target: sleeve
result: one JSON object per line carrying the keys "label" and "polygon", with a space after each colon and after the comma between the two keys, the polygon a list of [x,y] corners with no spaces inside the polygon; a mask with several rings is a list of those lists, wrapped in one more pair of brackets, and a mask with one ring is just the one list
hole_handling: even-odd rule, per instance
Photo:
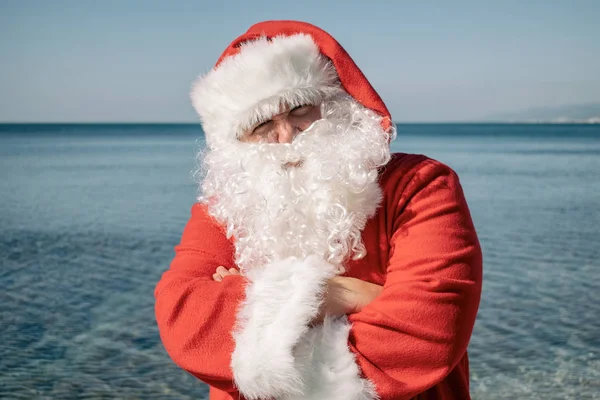
{"label": "sleeve", "polygon": [[480,298],[482,279],[482,253],[466,201],[457,176],[449,167],[429,159],[420,167],[403,189],[397,188],[394,203],[386,205],[393,211],[388,223],[393,226],[390,244],[391,250],[386,272],[386,279],[382,293],[360,312],[350,316],[352,327],[349,337],[349,345],[363,374],[374,385],[381,399],[409,399],[438,384],[449,374],[464,356],[473,329]]}
{"label": "sleeve", "polygon": [[206,212],[204,206],[196,203],[192,208],[192,215],[184,230],[180,244],[175,247],[175,256],[168,270],[164,273],[155,290],[155,312],[161,338],[167,352],[176,364],[209,385],[228,392],[235,391],[230,366],[231,356],[234,346],[231,334],[236,318],[237,307],[244,297],[245,278],[238,276],[228,276],[220,282],[213,281],[212,276],[217,266],[234,267],[233,255],[234,251],[233,246],[222,230]]}

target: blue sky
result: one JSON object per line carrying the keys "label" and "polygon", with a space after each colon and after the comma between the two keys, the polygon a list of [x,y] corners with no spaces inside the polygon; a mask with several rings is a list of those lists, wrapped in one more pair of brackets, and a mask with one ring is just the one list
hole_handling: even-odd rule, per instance
{"label": "blue sky", "polygon": [[600,101],[600,1],[555,0],[537,1],[346,1],[160,1],[104,0],[54,1],[0,0],[0,122],[193,122],[198,120],[188,100],[189,85],[198,75],[208,71],[228,43],[255,22],[272,19],[296,19],[313,23],[328,31],[345,47],[384,99],[396,121],[454,121],[480,119],[491,114],[521,110],[525,108]]}

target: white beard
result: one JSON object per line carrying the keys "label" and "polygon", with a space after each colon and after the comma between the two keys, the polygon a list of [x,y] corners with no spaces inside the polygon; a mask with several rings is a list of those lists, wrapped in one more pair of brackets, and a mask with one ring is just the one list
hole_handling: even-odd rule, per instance
{"label": "white beard", "polygon": [[[235,239],[236,263],[243,273],[272,262],[293,256],[302,259],[314,255],[342,270],[346,258],[362,258],[366,252],[361,237],[361,232],[369,218],[373,216],[382,198],[381,190],[377,181],[379,168],[390,160],[389,140],[391,136],[381,128],[381,118],[345,94],[324,103],[321,107],[323,117],[297,136],[291,144],[263,144],[235,142],[220,146],[213,144],[204,156],[203,165],[206,175],[201,183],[202,195],[199,200],[208,204],[208,212],[227,229],[227,236]],[[299,162],[297,166],[288,165]]]}

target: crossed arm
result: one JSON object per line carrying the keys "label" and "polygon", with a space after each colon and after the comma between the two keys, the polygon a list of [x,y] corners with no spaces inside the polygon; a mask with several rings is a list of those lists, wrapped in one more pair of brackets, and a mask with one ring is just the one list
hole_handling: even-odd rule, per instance
{"label": "crossed arm", "polygon": [[[348,343],[363,374],[375,384],[381,399],[408,399],[443,381],[463,358],[475,320],[481,288],[481,251],[458,180],[450,169],[429,161],[411,176],[405,171],[408,182],[398,180],[388,184],[399,187],[398,196],[389,198],[399,211],[391,222],[395,232],[391,240],[393,250],[386,272],[386,281],[382,290],[365,290],[364,284],[350,278],[332,278],[329,288],[339,288],[344,294],[361,292],[336,311],[328,303],[321,312],[342,313],[353,310],[360,310],[349,315],[352,326]],[[232,337],[238,305],[244,300],[245,277],[233,273],[216,282],[213,277],[219,267],[234,268],[233,247],[201,205],[195,205],[170,269],[163,276],[156,289],[156,314],[162,340],[169,355],[179,366],[215,388],[235,394],[230,363],[234,345]]]}
{"label": "crossed arm", "polygon": [[[346,315],[360,312],[363,308],[374,300],[383,290],[383,286],[350,277],[337,276],[329,279],[322,305],[318,315],[312,323],[314,324],[322,321],[325,315],[338,316]],[[220,282],[225,278],[231,276],[240,276],[239,271],[233,267],[228,269],[219,265],[212,276],[213,280]]]}

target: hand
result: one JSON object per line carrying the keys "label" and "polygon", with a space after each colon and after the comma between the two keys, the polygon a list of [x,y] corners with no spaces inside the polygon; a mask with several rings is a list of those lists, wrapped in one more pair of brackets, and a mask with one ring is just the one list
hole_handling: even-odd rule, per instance
{"label": "hand", "polygon": [[360,312],[363,308],[374,300],[383,290],[382,286],[357,279],[356,278],[335,276],[328,281],[324,300],[318,315],[312,323],[314,324],[322,322],[325,315],[340,316]]}
{"label": "hand", "polygon": [[236,275],[240,275],[239,271],[235,268],[226,269],[225,267],[221,266],[219,266],[216,270],[216,271],[212,276],[214,281],[220,281],[227,276]]}
{"label": "hand", "polygon": [[[360,312],[363,308],[374,300],[383,290],[382,286],[364,281],[355,278],[336,276],[328,280],[325,297],[320,309],[319,313],[311,323],[314,324],[322,322],[325,315],[340,316]],[[222,281],[223,278],[233,275],[240,275],[239,271],[235,268],[227,269],[220,265],[212,276],[215,281]]]}

